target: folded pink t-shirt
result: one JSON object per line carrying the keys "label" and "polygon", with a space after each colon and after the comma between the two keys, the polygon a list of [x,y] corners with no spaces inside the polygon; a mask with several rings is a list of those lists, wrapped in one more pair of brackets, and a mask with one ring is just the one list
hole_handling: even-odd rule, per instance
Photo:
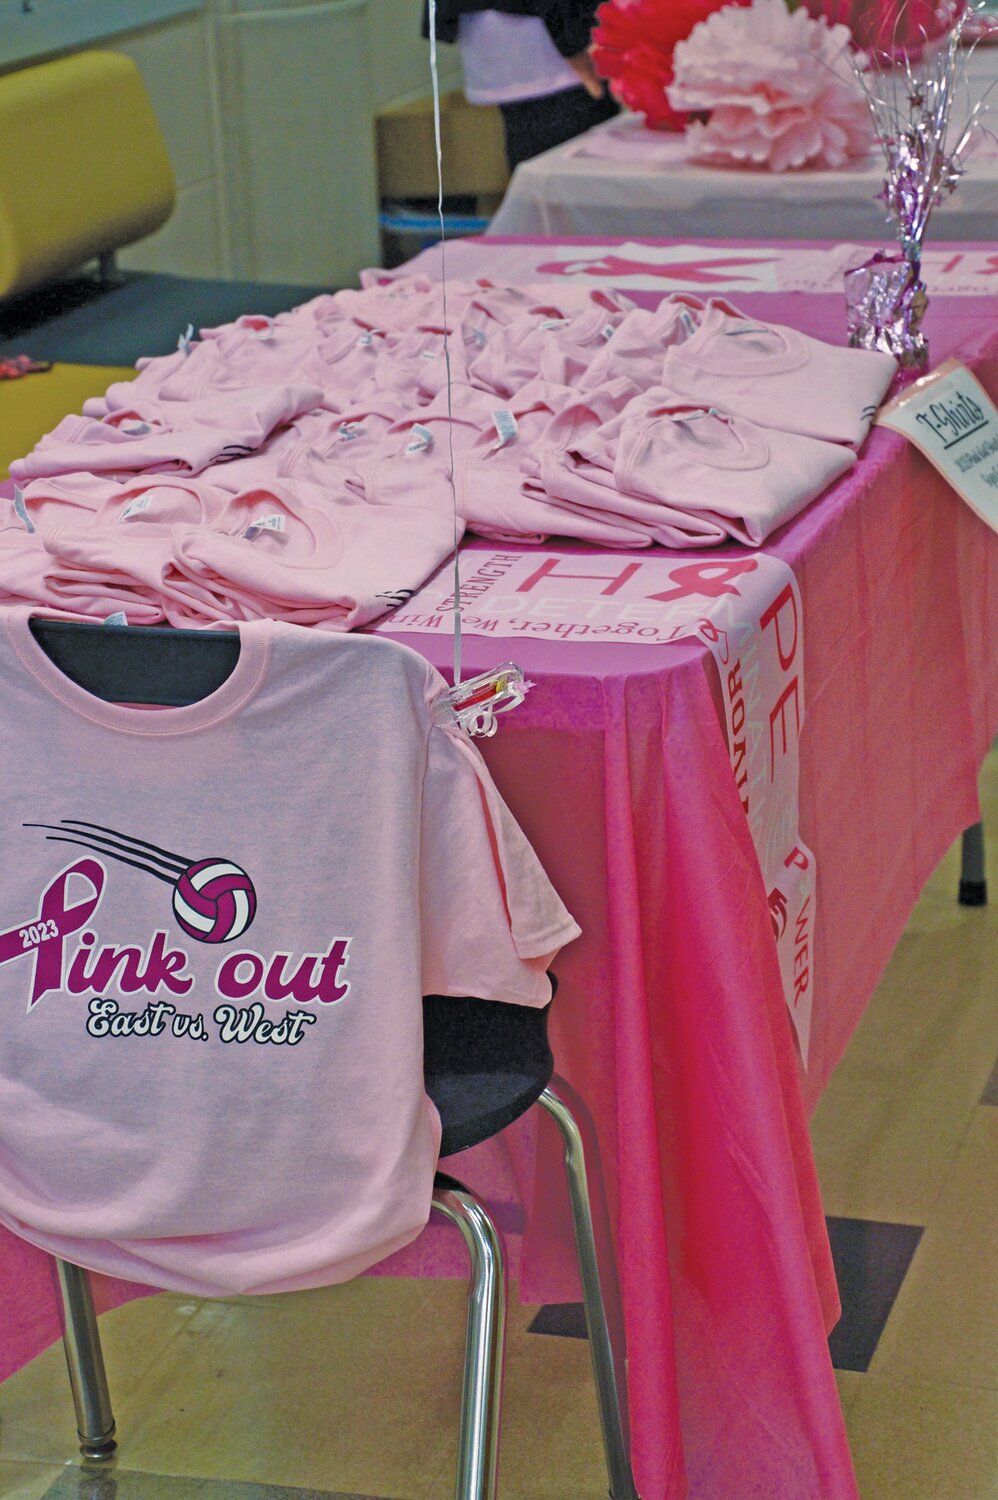
{"label": "folded pink t-shirt", "polygon": [[468,367],[469,383],[507,399],[534,378],[560,385],[574,385],[582,379],[594,360],[630,314],[623,309],[594,304],[571,316],[553,316],[534,310],[521,315],[487,339]]}
{"label": "folded pink t-shirt", "polygon": [[135,400],[102,419],[70,415],[40,441],[29,455],[10,464],[11,477],[22,483],[27,479],[86,471],[120,473],[144,471],[198,473],[213,464],[241,457],[258,449],[274,430],[316,407],[323,398],[319,386],[298,385],[247,387],[179,403],[145,398],[138,392]]}
{"label": "folded pink t-shirt", "polygon": [[718,307],[736,317],[740,316],[730,304],[717,297],[706,303],[689,293],[677,293],[665,298],[655,309],[633,308],[624,318],[589,364],[576,383],[581,390],[592,391],[623,376],[644,388],[660,384],[665,353],[668,348],[685,342],[695,333],[708,307]]}
{"label": "folded pink t-shirt", "polygon": [[762,323],[728,315],[719,306],[706,310],[695,333],[686,341],[665,351],[660,383],[698,404],[713,405],[768,427],[858,447],[865,437],[873,418],[897,371],[893,357],[879,352],[836,347],[781,325]]}
{"label": "folded pink t-shirt", "polygon": [[193,585],[224,595],[235,618],[271,617],[340,630],[353,629],[402,604],[446,559],[454,545],[455,521],[447,497],[400,496],[382,505],[345,494],[331,507],[322,489],[300,481],[278,482],[229,498],[225,529],[205,527],[176,528],[173,535],[173,562]]}
{"label": "folded pink t-shirt", "polygon": [[561,454],[553,449],[541,457],[541,481],[549,499],[587,515],[607,513],[649,540],[673,547],[700,545],[732,538],[755,546],[806,506],[856,462],[854,452],[846,447],[758,426],[751,421],[690,404],[661,387],[635,398],[619,414]]}
{"label": "folded pink t-shirt", "polygon": [[[457,468],[458,507],[471,532],[496,540],[542,542],[553,533],[612,547],[644,545],[609,509],[604,513],[574,511],[550,505],[541,474],[542,455],[559,455],[621,411],[639,392],[631,381],[622,378],[584,397],[569,388],[535,381],[525,386],[509,404],[492,413],[492,421],[462,458]],[[495,424],[510,416],[516,427],[504,441]]]}
{"label": "folded pink t-shirt", "polygon": [[[376,276],[356,291],[319,297],[273,319],[250,315],[187,339],[169,357],[140,361],[137,380],[116,384],[44,439],[13,473],[33,478],[5,532],[12,556],[0,566],[0,596],[75,603],[98,617],[119,600],[128,620],[210,623],[265,616],[346,629],[401,601],[439,565],[463,528],[503,542],[565,535],[608,547],[709,544],[734,536],[753,545],[810,501],[852,461],[841,449],[858,444],[895,367],[887,357],[831,347],[787,329],[746,319],[724,301],[674,293],[652,311],[635,308],[626,296],[566,280],[542,286],[497,286],[479,277],[443,288],[425,277]],[[729,449],[755,426],[771,433],[761,465],[731,463]]]}
{"label": "folded pink t-shirt", "polygon": [[[194,588],[174,565],[174,538],[177,527],[226,529],[238,521],[228,510],[229,495],[201,479],[142,475],[122,484],[106,476],[76,474],[32,481],[20,494],[15,520],[32,528],[29,540],[44,558],[47,589],[36,601],[99,616],[123,612],[129,624],[163,622],[186,626],[231,616],[218,597],[202,587]],[[68,592],[78,601],[93,587],[92,607],[83,610],[80,603],[70,606]],[[100,587],[83,582],[99,579]]]}
{"label": "folded pink t-shirt", "polygon": [[39,604],[84,619],[105,620],[108,616],[127,610],[129,622],[137,624],[158,624],[164,618],[158,595],[153,592],[139,589],[116,566],[108,569],[77,566],[50,552],[41,533],[27,529],[10,500],[0,498],[0,605]]}

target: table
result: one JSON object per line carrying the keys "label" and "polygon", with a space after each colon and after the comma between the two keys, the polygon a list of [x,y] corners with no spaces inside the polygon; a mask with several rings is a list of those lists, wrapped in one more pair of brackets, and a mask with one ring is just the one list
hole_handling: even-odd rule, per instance
{"label": "table", "polygon": [[[814,936],[817,978],[809,1073],[801,1073],[784,1005],[764,889],[731,775],[705,648],[689,642],[669,646],[581,645],[521,637],[515,653],[536,687],[484,749],[494,776],[585,934],[561,956],[552,1031],[559,1068],[588,1100],[600,1130],[614,1210],[629,1346],[629,1387],[636,1473],[644,1500],[855,1500],[856,1490],[824,1335],[837,1316],[837,1298],[805,1120],[861,1015],[928,875],[959,831],[979,818],[975,777],[998,724],[998,541],[898,435],[876,430],[858,467],[769,543],[794,570],[803,594],[807,708],[801,763],[801,833],[818,858],[819,907]],[[513,1137],[506,1165],[482,1153],[459,1165],[473,1185],[519,1174],[530,1213],[519,1268],[525,1301],[574,1296],[565,1204],[550,1200],[555,1143],[541,1132],[534,1175],[524,1131]],[[1,1376],[57,1335],[45,1257],[0,1235]],[[989,389],[998,395],[998,305],[985,298],[936,299],[927,324],[937,360],[957,348]],[[737,296],[746,310],[834,340],[842,333],[840,296],[756,292]],[[481,243],[457,247],[491,278],[538,279],[529,268],[550,259],[551,247]],[[441,1233],[432,1229],[384,1268],[415,1275],[458,1268]],[[464,646],[467,675],[493,666],[509,645],[469,635]],[[415,634],[405,639],[447,671],[449,641]],[[101,1306],[133,1296],[136,1289],[100,1282]],[[432,275],[439,263],[432,253],[418,263]]]}
{"label": "table", "polygon": [[[882,160],[879,154],[844,170],[773,173],[698,165],[688,161],[682,134],[647,130],[640,117],[629,116],[606,123],[518,167],[489,229],[492,235],[646,235],[706,238],[852,238],[878,241],[892,238],[877,194],[882,187]],[[998,220],[998,147],[985,137],[971,160],[967,175],[933,217],[933,233],[952,242],[993,238]],[[981,48],[971,57],[964,99],[972,91],[976,97],[998,78],[998,47]]]}

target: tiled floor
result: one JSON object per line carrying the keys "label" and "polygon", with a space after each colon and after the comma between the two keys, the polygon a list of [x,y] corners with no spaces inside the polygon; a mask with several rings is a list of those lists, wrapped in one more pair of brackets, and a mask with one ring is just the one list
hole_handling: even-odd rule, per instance
{"label": "tiled floor", "polygon": [[[819,1105],[812,1131],[827,1213],[843,1218],[881,1220],[923,1229],[866,1372],[843,1371],[840,1386],[862,1500],[998,1500],[998,910],[998,754],[991,753],[983,778],[992,906],[975,910],[954,905],[959,866],[958,847],[950,852],[924,893],[873,1002]],[[890,1250],[858,1266],[868,1274],[851,1300],[871,1299],[871,1289],[897,1268]]]}
{"label": "tiled floor", "polygon": [[[812,1130],[847,1315],[831,1343],[863,1500],[998,1500],[998,836],[988,848],[994,906],[975,910],[955,906],[959,853],[952,851],[925,891],[882,985],[817,1111]],[[460,1284],[361,1279],[344,1287],[292,1297],[209,1303],[169,1296],[135,1302],[101,1320],[122,1443],[114,1466],[90,1470],[75,1463],[73,1425],[61,1351],[52,1349],[0,1388],[0,1500],[365,1500],[441,1500],[451,1492],[465,1291]],[[587,1348],[577,1309],[521,1309],[513,1299],[504,1423],[502,1500],[606,1500]],[[986,824],[998,835],[998,754],[984,772]]]}

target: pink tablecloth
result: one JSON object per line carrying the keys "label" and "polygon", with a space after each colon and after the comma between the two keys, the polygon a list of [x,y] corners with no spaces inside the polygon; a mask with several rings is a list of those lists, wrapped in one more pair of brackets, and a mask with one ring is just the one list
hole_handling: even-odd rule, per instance
{"label": "pink tablecloth", "polygon": [[[615,1212],[629,1346],[630,1399],[636,1471],[643,1500],[854,1500],[856,1491],[824,1335],[837,1315],[837,1299],[805,1119],[848,1041],[927,877],[952,839],[978,816],[976,773],[998,724],[998,541],[897,435],[875,431],[857,468],[770,544],[794,569],[804,597],[807,717],[802,745],[801,834],[817,855],[820,886],[815,939],[816,990],[809,1074],[802,1075],[782,997],[763,885],[729,768],[705,651],[690,643],[667,647],[567,643],[519,637],[515,655],[537,687],[485,749],[495,777],[586,935],[563,954],[553,1032],[560,1069],[591,1103],[601,1134]],[[29,1358],[58,1333],[46,1259],[8,1237],[0,1237],[0,1376]],[[546,1185],[522,1245],[521,1290],[529,1301],[573,1295],[565,1219],[546,1184],[557,1180],[553,1141],[541,1134],[537,1179]],[[935,359],[957,351],[998,396],[998,331],[992,301],[936,300],[929,321]],[[738,294],[746,310],[839,341],[842,303],[836,296]],[[510,647],[474,636],[464,642],[467,674],[492,666]],[[394,1269],[432,1270],[433,1230]],[[447,670],[449,642],[415,635],[409,642]],[[480,244],[482,273],[503,278],[502,245]],[[102,1306],[133,1296],[134,1288],[102,1283]],[[473,1183],[492,1169],[482,1157],[464,1173]]]}

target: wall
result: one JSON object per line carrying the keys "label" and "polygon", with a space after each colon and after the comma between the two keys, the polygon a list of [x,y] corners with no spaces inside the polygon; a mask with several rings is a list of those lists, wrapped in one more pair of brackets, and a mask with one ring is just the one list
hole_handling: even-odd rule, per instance
{"label": "wall", "polygon": [[183,13],[200,9],[199,0],[0,0],[0,71],[48,55],[87,45],[121,32],[133,31],[140,25],[152,24]]}
{"label": "wall", "polygon": [[[429,47],[420,35],[424,0],[367,0],[368,26],[372,44],[372,69],[371,78],[372,98],[376,109],[386,104],[423,96],[430,92]],[[461,73],[456,48],[441,45],[438,53],[442,88],[460,86]]]}
{"label": "wall", "polygon": [[[162,231],[121,254],[122,265],[196,276],[218,276],[336,286],[352,282],[361,266],[377,263],[378,249],[373,116],[382,105],[429,92],[428,46],[419,35],[423,0],[213,0],[138,29],[119,31],[123,16],[184,9],[179,0],[32,0],[33,45],[15,30],[14,0],[0,0],[0,70],[16,51],[18,65],[73,48],[72,36],[58,29],[72,7],[77,27],[85,10],[89,31],[77,41],[127,52],[141,70],[168,145],[178,181],[177,211]],[[443,87],[452,86],[460,77],[453,49],[440,49]],[[107,18],[104,36],[92,34],[97,10]]]}
{"label": "wall", "polygon": [[195,14],[109,41],[107,45],[132,57],[140,69],[169,150],[178,184],[177,206],[172,217],[158,233],[120,253],[122,266],[194,276],[229,276],[227,245],[227,196],[220,187],[216,97],[217,81],[213,63],[211,29],[205,13]]}

